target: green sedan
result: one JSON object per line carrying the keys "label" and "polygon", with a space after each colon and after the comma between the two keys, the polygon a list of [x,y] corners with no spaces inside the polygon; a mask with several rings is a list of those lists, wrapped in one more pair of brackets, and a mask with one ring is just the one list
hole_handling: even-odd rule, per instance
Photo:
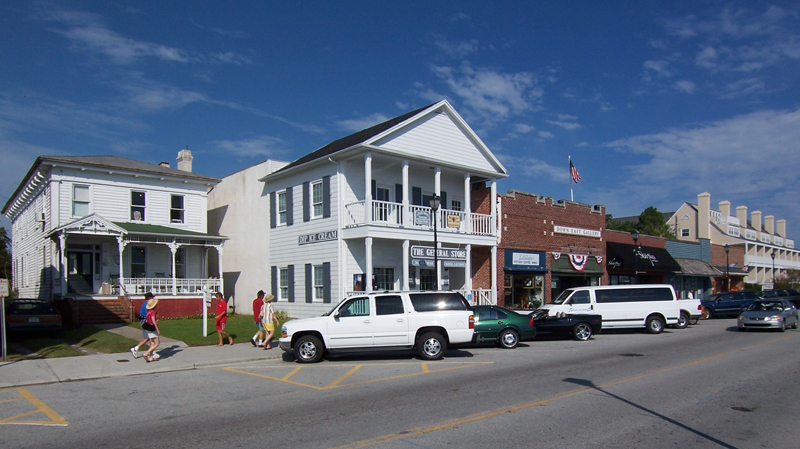
{"label": "green sedan", "polygon": [[520,341],[531,340],[535,337],[536,329],[531,315],[522,315],[508,309],[498,306],[475,306],[473,309],[475,317],[474,336],[472,340],[476,343],[494,342],[503,348],[510,349],[516,347]]}

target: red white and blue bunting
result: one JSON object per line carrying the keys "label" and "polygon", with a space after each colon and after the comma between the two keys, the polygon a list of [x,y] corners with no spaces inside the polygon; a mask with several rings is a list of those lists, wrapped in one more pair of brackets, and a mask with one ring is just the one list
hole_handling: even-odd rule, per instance
{"label": "red white and blue bunting", "polygon": [[576,271],[582,272],[584,269],[588,260],[588,256],[586,255],[570,254],[570,262],[573,267]]}
{"label": "red white and blue bunting", "polygon": [[561,253],[559,252],[553,252],[552,255],[554,260],[559,260]]}

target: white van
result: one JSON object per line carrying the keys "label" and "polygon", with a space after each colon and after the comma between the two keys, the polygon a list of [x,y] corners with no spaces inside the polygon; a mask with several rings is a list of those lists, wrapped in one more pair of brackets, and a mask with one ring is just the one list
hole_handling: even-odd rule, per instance
{"label": "white van", "polygon": [[680,307],[675,293],[671,285],[663,284],[646,284],[644,285],[617,285],[570,288],[564,291],[550,304],[543,305],[542,309],[548,309],[551,316],[561,312],[568,314],[588,313],[602,315],[602,328],[637,328],[644,327],[650,333],[659,334],[666,325],[677,325],[680,315]]}

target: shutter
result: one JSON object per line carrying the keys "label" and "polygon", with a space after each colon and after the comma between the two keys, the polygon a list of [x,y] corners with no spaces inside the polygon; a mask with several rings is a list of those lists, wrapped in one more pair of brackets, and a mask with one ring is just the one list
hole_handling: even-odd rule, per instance
{"label": "shutter", "polygon": [[305,264],[305,302],[310,304],[313,300],[313,268],[311,264]]}
{"label": "shutter", "polygon": [[287,214],[286,225],[289,226],[293,225],[293,190],[291,186],[286,189],[286,205],[287,209],[286,214]]}
{"label": "shutter", "polygon": [[323,303],[331,303],[331,276],[330,274],[331,270],[331,266],[330,262],[323,262]]}
{"label": "shutter", "polygon": [[395,202],[398,203],[402,203],[403,199],[403,185],[401,184],[396,184],[395,189]]}
{"label": "shutter", "polygon": [[295,296],[294,273],[294,265],[288,265],[288,302],[295,302]]}
{"label": "shutter", "polygon": [[323,217],[327,218],[331,216],[331,203],[330,194],[331,196],[330,187],[330,176],[326,176],[322,178],[323,188]]}
{"label": "shutter", "polygon": [[276,196],[276,192],[272,191],[274,192],[270,192],[270,228],[277,228],[277,213]]}
{"label": "shutter", "polygon": [[279,300],[278,289],[278,266],[271,266],[271,294],[275,297],[275,301]]}
{"label": "shutter", "polygon": [[412,187],[412,203],[413,205],[422,206],[422,189],[419,187]]}
{"label": "shutter", "polygon": [[306,222],[310,221],[311,217],[311,213],[310,208],[311,204],[309,192],[310,188],[310,183],[307,181],[302,184],[302,194],[303,200],[302,198],[303,212],[303,221]]}
{"label": "shutter", "polygon": [[373,200],[375,200],[377,195],[377,184],[375,179],[371,180],[371,195]]}
{"label": "shutter", "polygon": [[447,196],[446,192],[442,191],[440,193],[441,200],[441,204],[440,209],[449,209],[447,201]]}

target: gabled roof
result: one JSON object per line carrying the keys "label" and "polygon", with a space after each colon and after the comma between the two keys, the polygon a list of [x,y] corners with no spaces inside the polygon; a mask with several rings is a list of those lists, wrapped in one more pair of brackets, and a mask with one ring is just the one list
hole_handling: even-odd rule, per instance
{"label": "gabled roof", "polygon": [[264,177],[261,181],[276,175],[280,175],[306,164],[329,157],[348,149],[361,145],[370,146],[384,137],[421,117],[426,116],[442,109],[446,109],[464,134],[483,152],[485,157],[491,160],[491,164],[496,167],[500,177],[506,176],[506,170],[476,134],[469,127],[446,100],[440,101],[412,111],[334,141],[294,161],[282,168]]}
{"label": "gabled roof", "polygon": [[124,222],[114,222],[114,224],[124,229],[129,234],[161,236],[170,236],[201,237],[217,239],[226,239],[228,238],[219,235],[197,232],[174,228],[166,226],[140,223]]}

